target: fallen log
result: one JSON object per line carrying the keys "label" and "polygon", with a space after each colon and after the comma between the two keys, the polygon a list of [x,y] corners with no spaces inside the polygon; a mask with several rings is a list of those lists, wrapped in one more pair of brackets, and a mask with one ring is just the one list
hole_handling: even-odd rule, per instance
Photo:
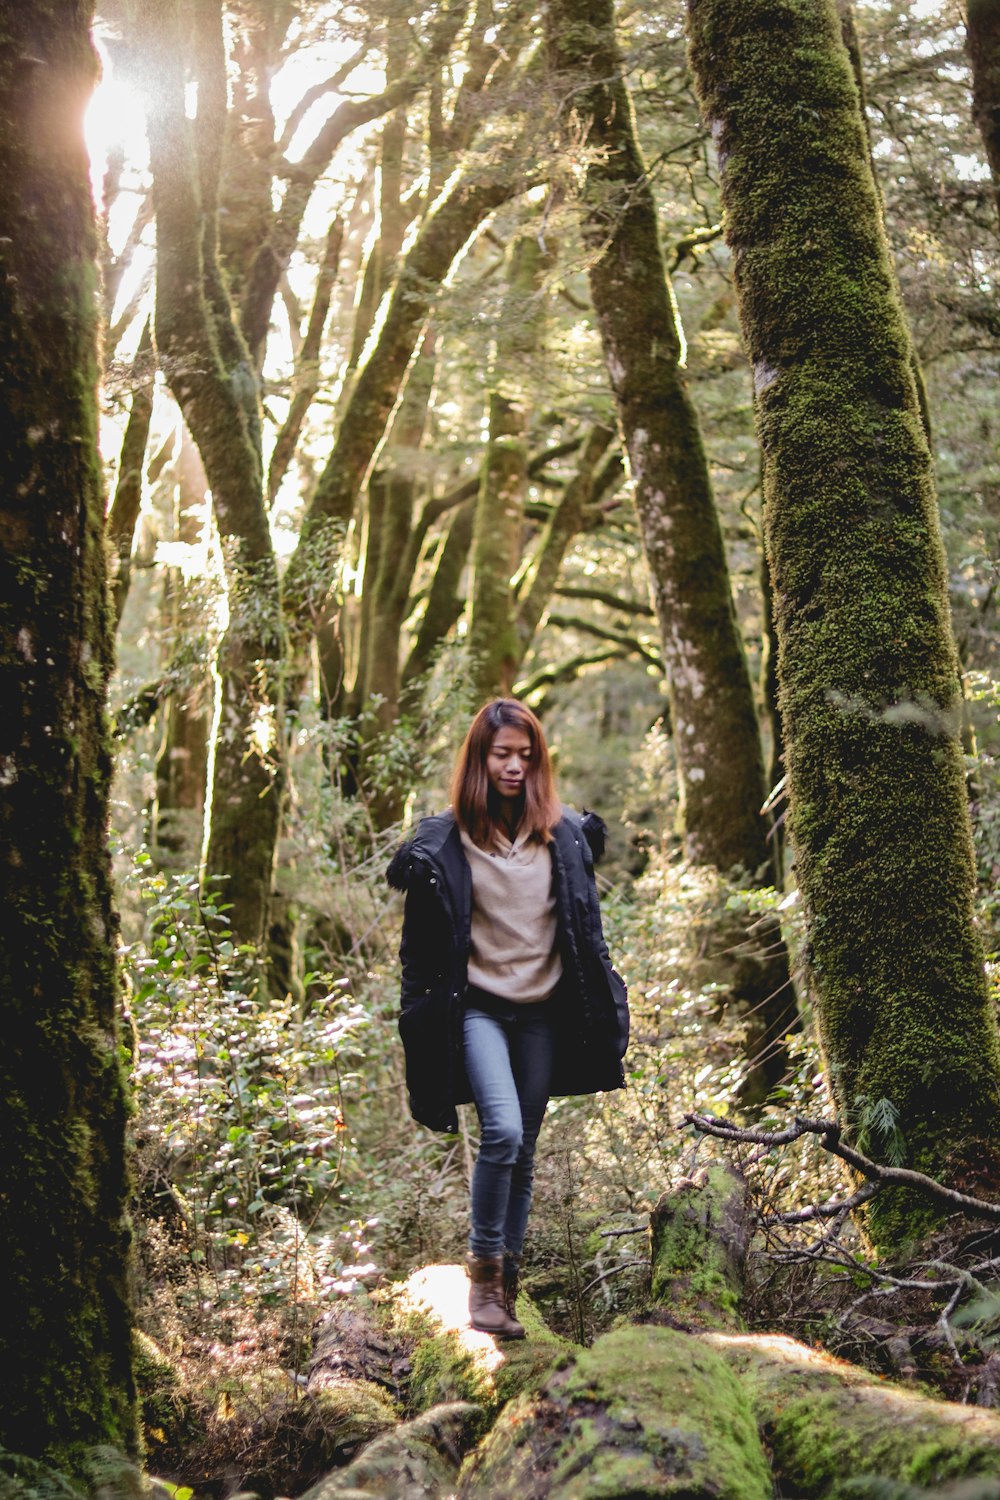
{"label": "fallen log", "polygon": [[590,1350],[578,1349],[565,1355],[537,1393],[524,1395],[506,1407],[492,1431],[462,1468],[458,1493],[462,1500],[594,1500],[613,1496],[674,1497],[678,1500],[770,1500],[774,1488],[750,1406],[727,1362],[697,1338],[675,1330],[647,1325],[616,1330],[598,1339]]}
{"label": "fallen log", "polygon": [[752,1225],[745,1182],[733,1167],[716,1163],[660,1199],[651,1217],[652,1298],[673,1325],[695,1329],[700,1343],[716,1352],[736,1375],[749,1402],[781,1490],[812,1500],[835,1500],[860,1493],[853,1486],[865,1476],[902,1485],[940,1485],[950,1480],[1000,1475],[1000,1413],[937,1400],[911,1387],[896,1384],[783,1335],[746,1334],[740,1310],[747,1251]]}
{"label": "fallen log", "polygon": [[934,1399],[918,1390],[869,1373],[790,1338],[778,1335],[706,1334],[702,1341],[722,1356],[741,1381],[771,1455],[772,1466],[784,1492],[829,1500],[858,1495],[848,1482],[871,1476],[908,1485],[939,1486],[950,1480],[1000,1476],[1000,1412]]}

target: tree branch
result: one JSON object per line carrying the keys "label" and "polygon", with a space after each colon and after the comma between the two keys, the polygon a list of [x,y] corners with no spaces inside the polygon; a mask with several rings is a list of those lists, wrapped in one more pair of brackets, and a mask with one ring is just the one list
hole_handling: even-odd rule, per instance
{"label": "tree branch", "polygon": [[[948,1188],[922,1172],[877,1163],[843,1142],[841,1126],[835,1121],[795,1116],[793,1124],[780,1131],[767,1131],[750,1127],[738,1127],[716,1117],[691,1112],[684,1116],[684,1122],[704,1134],[739,1144],[787,1145],[807,1134],[817,1134],[821,1148],[839,1158],[875,1185],[877,1191],[886,1186],[908,1187],[924,1194],[942,1206],[1000,1224],[1000,1205]],[[837,1209],[825,1204],[831,1215],[849,1205],[845,1199]]]}
{"label": "tree branch", "polygon": [[654,611],[651,605],[640,600],[621,597],[605,590],[574,585],[560,585],[553,590],[554,594],[561,597],[585,599],[604,604],[617,611],[634,616],[654,617]]}
{"label": "tree branch", "polygon": [[627,633],[603,626],[582,617],[563,615],[553,613],[548,616],[548,624],[565,629],[574,629],[594,636],[600,639],[616,642],[630,653],[638,655],[659,671],[663,672],[663,662],[660,654],[638,638]]}

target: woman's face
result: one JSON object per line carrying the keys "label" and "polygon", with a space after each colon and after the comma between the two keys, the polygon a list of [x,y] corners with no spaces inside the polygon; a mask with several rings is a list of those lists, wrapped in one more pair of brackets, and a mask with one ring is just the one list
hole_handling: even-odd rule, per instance
{"label": "woman's face", "polygon": [[534,750],[531,738],[525,731],[511,726],[503,726],[494,737],[487,756],[486,767],[490,785],[500,797],[513,799],[522,794],[534,760]]}

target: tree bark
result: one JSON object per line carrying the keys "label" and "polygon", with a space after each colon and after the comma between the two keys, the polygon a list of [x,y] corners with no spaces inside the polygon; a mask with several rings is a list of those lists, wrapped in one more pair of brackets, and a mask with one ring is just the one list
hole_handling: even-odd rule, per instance
{"label": "tree bark", "polygon": [[514,579],[521,560],[528,459],[526,441],[528,409],[525,375],[542,335],[544,313],[542,290],[544,274],[552,259],[535,236],[520,232],[512,242],[506,259],[507,285],[499,320],[487,406],[488,433],[475,516],[470,587],[468,640],[477,699],[509,695],[521,657],[517,630]]}
{"label": "tree bark", "polygon": [[1000,216],[1000,8],[995,0],[966,0],[967,46],[972,69],[973,97],[972,105],[973,119],[981,134],[991,171],[998,212]]}
{"label": "tree bark", "polygon": [[[763,454],[765,536],[774,584],[780,687],[797,877],[803,897],[818,1021],[840,1119],[880,1157],[904,1142],[908,1164],[946,1182],[995,1183],[1000,1149],[1000,1049],[973,918],[974,868],[959,737],[961,710],[932,470],[909,358],[910,344],[890,265],[855,87],[832,0],[688,0],[692,57],[703,108],[717,144],[743,330],[754,372],[758,430]],[[899,1193],[875,1201],[866,1223],[875,1244],[895,1248],[928,1223],[928,1210]],[[886,1100],[894,1128],[874,1125]]]}
{"label": "tree bark", "polygon": [[139,1451],[132,1369],[125,1155],[126,1088],[117,1027],[116,925],[106,839],[111,765],[104,707],[115,629],[106,568],[102,479],[97,444],[97,241],[82,121],[97,69],[89,33],[93,5],[58,0],[0,4],[0,102],[4,123],[0,141],[0,566],[0,813],[4,934],[0,950],[0,1004],[3,1022],[0,1083],[3,1316],[0,1320],[0,1355],[6,1392],[0,1411],[0,1445],[82,1476],[87,1448],[108,1444],[131,1455]]}
{"label": "tree bark", "polygon": [[769,870],[771,862],[761,810],[765,797],[762,754],[750,679],[731,597],[729,577],[698,419],[687,388],[682,332],[659,241],[656,210],[636,134],[632,107],[615,38],[613,0],[553,0],[548,9],[547,42],[555,86],[585,126],[591,156],[584,192],[585,232],[591,253],[590,288],[635,490],[635,498],[662,636],[681,794],[685,846],[691,860],[727,871],[739,865],[752,877]]}
{"label": "tree bark", "polygon": [[168,0],[148,22],[159,44],[157,70],[147,78],[148,126],[157,230],[156,343],[162,369],[201,453],[212,494],[227,579],[229,622],[218,656],[219,687],[206,875],[224,878],[230,921],[239,940],[260,946],[264,938],[283,788],[282,695],[281,672],[285,649],[278,578],[263,495],[257,386],[249,352],[236,324],[220,268],[217,247],[217,197],[225,119],[225,63],[218,0],[197,0],[195,36],[199,79],[199,118],[192,127],[185,117],[183,58],[186,52],[176,0]]}

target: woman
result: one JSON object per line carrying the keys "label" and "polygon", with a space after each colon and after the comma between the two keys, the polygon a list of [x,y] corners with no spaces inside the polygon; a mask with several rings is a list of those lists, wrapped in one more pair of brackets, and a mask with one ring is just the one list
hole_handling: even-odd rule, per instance
{"label": "woman", "polygon": [[422,820],[413,839],[399,849],[386,872],[390,885],[406,893],[402,940],[401,1029],[411,1110],[417,1120],[433,1129],[456,1132],[458,1104],[475,1100],[482,1138],[472,1181],[469,1252],[471,1326],[505,1338],[525,1336],[515,1314],[518,1272],[531,1198],[535,1143],[549,1097],[624,1087],[622,1059],[629,1038],[626,987],[611,966],[601,924],[593,863],[603,850],[605,826],[593,813],[580,816],[559,804],[543,729],[532,711],[514,699],[500,699],[483,706],[473,721],[455,766],[449,811]]}

